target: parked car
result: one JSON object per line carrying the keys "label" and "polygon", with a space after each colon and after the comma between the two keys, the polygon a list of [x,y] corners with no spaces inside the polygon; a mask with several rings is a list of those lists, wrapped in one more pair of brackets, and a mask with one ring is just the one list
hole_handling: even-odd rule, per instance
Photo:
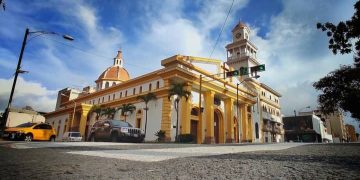
{"label": "parked car", "polygon": [[82,137],[80,133],[81,132],[65,132],[62,138],[62,141],[68,141],[73,142],[82,141]]}
{"label": "parked car", "polygon": [[4,130],[3,138],[11,140],[23,140],[25,141],[40,140],[55,141],[56,135],[56,133],[54,129],[51,125],[43,123],[33,123],[29,122],[27,123],[21,124],[15,127],[8,128]]}
{"label": "parked car", "polygon": [[90,134],[90,141],[100,141],[105,140],[115,142],[121,141],[126,142],[143,142],[145,137],[144,131],[138,128],[133,128],[131,124],[127,122],[119,120],[102,120],[104,121],[99,121],[95,123],[91,129]]}

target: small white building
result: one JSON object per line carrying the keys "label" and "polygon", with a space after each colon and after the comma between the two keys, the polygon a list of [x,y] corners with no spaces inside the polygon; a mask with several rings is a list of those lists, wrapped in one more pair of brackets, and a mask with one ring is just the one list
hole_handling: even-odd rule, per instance
{"label": "small white building", "polygon": [[37,123],[44,122],[45,122],[45,117],[38,112],[33,110],[22,109],[18,108],[10,108],[8,117],[6,121],[6,127],[14,127],[24,123],[31,122]]}

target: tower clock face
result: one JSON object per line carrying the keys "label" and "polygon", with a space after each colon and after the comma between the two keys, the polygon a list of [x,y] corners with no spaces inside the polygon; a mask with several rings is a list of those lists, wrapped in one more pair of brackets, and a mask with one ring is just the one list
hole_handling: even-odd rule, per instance
{"label": "tower clock face", "polygon": [[241,37],[241,33],[237,33],[235,36],[236,38],[240,38]]}

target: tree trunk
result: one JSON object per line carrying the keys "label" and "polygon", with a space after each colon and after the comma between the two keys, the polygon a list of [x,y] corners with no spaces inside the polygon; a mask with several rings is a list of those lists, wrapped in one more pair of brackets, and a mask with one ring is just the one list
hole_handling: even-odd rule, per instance
{"label": "tree trunk", "polygon": [[147,114],[148,108],[146,104],[146,110],[145,108],[146,113],[145,126],[145,136],[146,138],[147,125]]}
{"label": "tree trunk", "polygon": [[[176,133],[175,142],[179,141],[178,140],[178,109],[177,107],[176,112],[177,112],[177,116],[176,129]],[[176,102],[177,106],[178,107],[178,101]]]}

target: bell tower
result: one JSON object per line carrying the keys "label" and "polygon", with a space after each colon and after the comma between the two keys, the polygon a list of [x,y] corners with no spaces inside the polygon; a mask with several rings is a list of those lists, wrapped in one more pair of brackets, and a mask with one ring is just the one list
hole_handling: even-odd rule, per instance
{"label": "bell tower", "polygon": [[114,66],[118,66],[123,67],[123,63],[122,52],[123,51],[119,50],[116,57],[114,59]]}
{"label": "bell tower", "polygon": [[[232,29],[233,42],[229,44],[226,46],[227,54],[227,61],[226,63],[235,70],[239,70],[241,66],[242,67],[246,67],[248,68],[259,65],[261,64],[257,61],[257,47],[253,44],[250,41],[250,30],[244,23],[240,22]],[[248,77],[250,76],[246,75],[242,77]]]}

